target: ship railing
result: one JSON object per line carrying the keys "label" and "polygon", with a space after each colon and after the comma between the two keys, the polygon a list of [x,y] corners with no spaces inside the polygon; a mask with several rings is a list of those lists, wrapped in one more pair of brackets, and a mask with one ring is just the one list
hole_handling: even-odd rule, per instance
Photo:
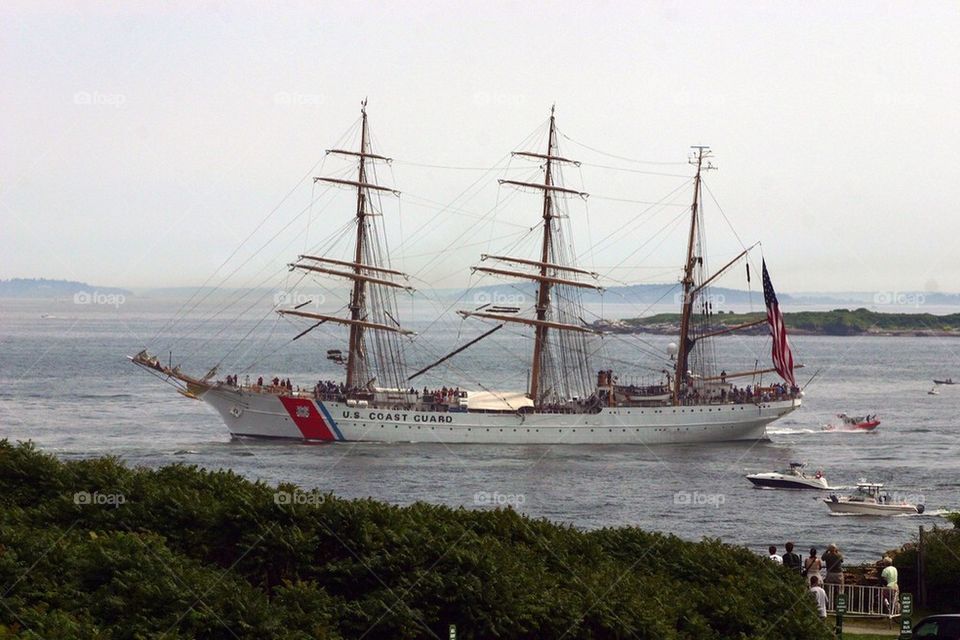
{"label": "ship railing", "polygon": [[222,386],[232,389],[238,389],[244,392],[251,393],[271,394],[280,395],[300,395],[304,394],[306,390],[298,386],[294,385],[292,390],[282,386],[276,386],[269,384],[258,385],[254,383],[249,384],[227,385],[222,383]]}
{"label": "ship railing", "polygon": [[882,586],[868,585],[842,585],[834,583],[827,583],[822,585],[827,594],[828,600],[828,612],[834,613],[838,594],[843,593],[846,597],[846,616],[883,617],[892,618],[900,615],[899,596],[897,589]]}

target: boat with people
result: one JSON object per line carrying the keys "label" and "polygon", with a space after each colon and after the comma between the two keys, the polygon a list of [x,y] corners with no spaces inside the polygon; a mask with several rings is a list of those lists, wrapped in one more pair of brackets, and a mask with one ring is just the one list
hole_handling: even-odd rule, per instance
{"label": "boat with people", "polygon": [[818,469],[811,477],[804,472],[805,463],[793,462],[786,472],[768,472],[752,474],[745,476],[755,487],[762,488],[791,489],[803,489],[826,490],[830,489],[827,480],[822,471]]}
{"label": "boat with people", "polygon": [[841,420],[839,427],[835,425],[830,425],[827,430],[835,430],[839,429],[853,431],[871,431],[881,424],[876,414],[860,416],[850,416],[845,413],[841,413],[835,416]]}
{"label": "boat with people", "polygon": [[947,379],[940,380],[934,379],[934,383],[937,385],[952,385],[957,384],[951,379],[953,378],[945,378]]}
{"label": "boat with people", "polygon": [[940,393],[939,389],[935,386],[934,386],[926,393],[929,395],[939,395]]}
{"label": "boat with people", "polygon": [[857,483],[855,492],[848,496],[839,496],[833,493],[823,501],[833,513],[863,515],[887,515],[920,514],[924,513],[925,508],[923,504],[914,505],[903,500],[895,500],[884,488],[883,483],[873,483],[862,481]]}
{"label": "boat with people", "polygon": [[[534,303],[525,307],[486,303],[456,312],[464,319],[488,324],[484,332],[418,371],[410,371],[404,355],[419,346],[414,332],[401,325],[396,294],[414,292],[409,276],[392,265],[384,228],[381,197],[400,196],[399,190],[377,183],[375,167],[391,160],[372,148],[365,100],[358,127],[359,147],[326,151],[352,166],[354,174],[313,178],[317,187],[348,190],[355,209],[339,230],[317,247],[337,247],[338,253],[306,250],[287,266],[300,278],[334,278],[349,285],[349,301],[338,313],[326,313],[281,299],[272,310],[282,318],[304,325],[292,341],[318,329],[339,347],[327,349],[327,359],[345,372],[342,380],[297,386],[288,379],[265,380],[219,374],[219,363],[203,375],[190,375],[170,359],[166,364],[146,349],[131,357],[133,363],[176,387],[181,394],[205,402],[217,412],[234,437],[275,438],[315,441],[345,441],[481,443],[649,444],[707,442],[766,439],[766,425],[800,408],[803,394],[794,377],[794,364],[778,303],[764,263],[763,280],[767,319],[717,331],[708,322],[714,312],[709,286],[733,266],[745,262],[750,279],[749,247],[716,272],[707,272],[702,241],[701,175],[712,167],[708,147],[694,147],[688,242],[678,284],[682,319],[677,347],[657,362],[657,383],[640,385],[623,383],[620,374],[592,363],[598,340],[623,338],[603,335],[586,323],[582,291],[603,291],[599,274],[575,265],[567,201],[587,197],[586,193],[562,185],[562,168],[580,164],[561,154],[553,108],[546,126],[546,149],[513,152],[514,158],[539,164],[539,181],[499,180],[501,187],[539,193],[538,216],[528,255],[482,254],[473,274],[529,283],[535,287]],[[488,381],[477,381],[477,392],[453,383],[420,390],[414,380],[506,326],[533,334],[526,390],[502,391]],[[730,373],[715,364],[714,337],[761,324],[770,324],[773,366]],[[762,375],[775,372],[783,382],[772,382]]]}

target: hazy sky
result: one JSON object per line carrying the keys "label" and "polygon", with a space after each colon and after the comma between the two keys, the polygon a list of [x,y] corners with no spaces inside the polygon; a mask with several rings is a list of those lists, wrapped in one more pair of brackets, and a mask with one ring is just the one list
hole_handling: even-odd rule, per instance
{"label": "hazy sky", "polygon": [[[405,266],[438,287],[464,284],[476,255],[538,220],[536,196],[497,189],[497,176],[530,176],[536,165],[485,174],[469,167],[493,167],[541,125],[556,102],[563,152],[589,164],[566,173],[567,183],[597,196],[569,207],[582,260],[624,282],[673,280],[682,258],[682,229],[670,225],[691,194],[683,189],[644,224],[628,225],[646,205],[622,200],[657,201],[685,180],[648,173],[690,174],[685,164],[643,164],[603,156],[583,146],[646,162],[684,163],[691,144],[711,144],[719,170],[708,175],[710,190],[746,244],[760,240],[780,290],[960,290],[960,179],[960,125],[960,5],[956,2],[670,2],[116,3],[3,2],[0,18],[0,277],[73,278],[101,285],[140,287],[201,284],[356,120],[365,95],[378,148],[398,161],[379,177],[405,191],[386,223]],[[295,235],[255,257],[283,262],[350,218],[350,197],[287,229]],[[510,196],[495,222],[469,230],[466,249],[433,257],[475,220],[435,210],[429,202],[448,203],[480,177],[487,188],[457,206],[477,216]],[[711,199],[707,199],[708,236],[716,241],[715,265],[738,248]],[[305,182],[256,239],[280,231],[311,199],[311,185]],[[599,239],[622,230],[619,246],[597,248]],[[663,228],[670,238],[635,251]],[[634,252],[644,264],[620,263]]]}

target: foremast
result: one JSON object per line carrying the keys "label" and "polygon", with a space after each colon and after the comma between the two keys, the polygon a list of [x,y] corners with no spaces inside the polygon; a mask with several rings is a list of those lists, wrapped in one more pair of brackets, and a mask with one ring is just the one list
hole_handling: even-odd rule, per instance
{"label": "foremast", "polygon": [[[409,276],[384,264],[388,260],[385,239],[373,220],[381,214],[373,210],[374,197],[384,193],[400,195],[395,189],[377,184],[372,178],[369,164],[376,162],[390,163],[391,159],[372,152],[365,100],[361,110],[360,146],[358,151],[339,149],[326,150],[328,154],[357,158],[357,180],[350,180],[315,176],[314,181],[356,189],[355,232],[352,262],[313,255],[301,255],[290,267],[304,272],[340,277],[352,281],[347,317],[303,311],[298,308],[277,310],[279,314],[318,320],[308,331],[326,322],[331,322],[347,326],[349,331],[345,381],[348,390],[367,389],[377,381],[381,386],[398,387],[403,379],[404,366],[401,348],[395,337],[413,333],[402,328],[397,321],[395,290],[414,291],[405,281]],[[372,332],[373,356],[367,338],[367,332]]]}
{"label": "foremast", "polygon": [[[550,112],[547,148],[545,153],[518,151],[511,155],[543,161],[544,183],[523,182],[504,179],[498,181],[502,185],[534,189],[542,191],[542,232],[538,261],[510,256],[483,254],[480,259],[509,263],[532,269],[528,271],[492,267],[476,266],[472,271],[530,280],[536,283],[536,294],[533,319],[512,314],[519,310],[496,308],[485,310],[486,305],[474,311],[458,311],[460,315],[528,325],[534,327],[534,344],[528,391],[528,396],[538,408],[549,394],[557,398],[556,389],[545,384],[549,354],[548,341],[549,332],[569,333],[582,335],[595,332],[584,325],[578,315],[552,313],[552,293],[556,287],[585,288],[603,290],[599,285],[579,278],[579,276],[599,277],[595,273],[563,263],[558,257],[565,254],[558,245],[558,217],[555,198],[572,195],[586,198],[588,194],[564,187],[556,182],[557,165],[570,163],[579,167],[580,162],[559,156],[554,106]],[[581,348],[580,353],[566,354],[562,348],[559,357],[579,357],[576,373],[589,375],[589,367]]]}

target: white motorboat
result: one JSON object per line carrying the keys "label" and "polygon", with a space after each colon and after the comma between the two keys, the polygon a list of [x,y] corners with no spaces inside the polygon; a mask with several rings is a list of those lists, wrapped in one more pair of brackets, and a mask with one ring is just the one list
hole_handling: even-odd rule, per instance
{"label": "white motorboat", "polygon": [[788,472],[770,472],[751,474],[746,476],[756,487],[761,488],[804,489],[825,490],[830,488],[824,474],[819,470],[812,476],[804,474],[804,463],[791,463]]}
{"label": "white motorboat", "polygon": [[924,510],[924,504],[914,505],[902,500],[897,501],[885,490],[882,483],[859,482],[855,493],[849,496],[839,496],[832,494],[823,501],[833,513],[839,513],[865,515],[883,515],[922,514]]}

